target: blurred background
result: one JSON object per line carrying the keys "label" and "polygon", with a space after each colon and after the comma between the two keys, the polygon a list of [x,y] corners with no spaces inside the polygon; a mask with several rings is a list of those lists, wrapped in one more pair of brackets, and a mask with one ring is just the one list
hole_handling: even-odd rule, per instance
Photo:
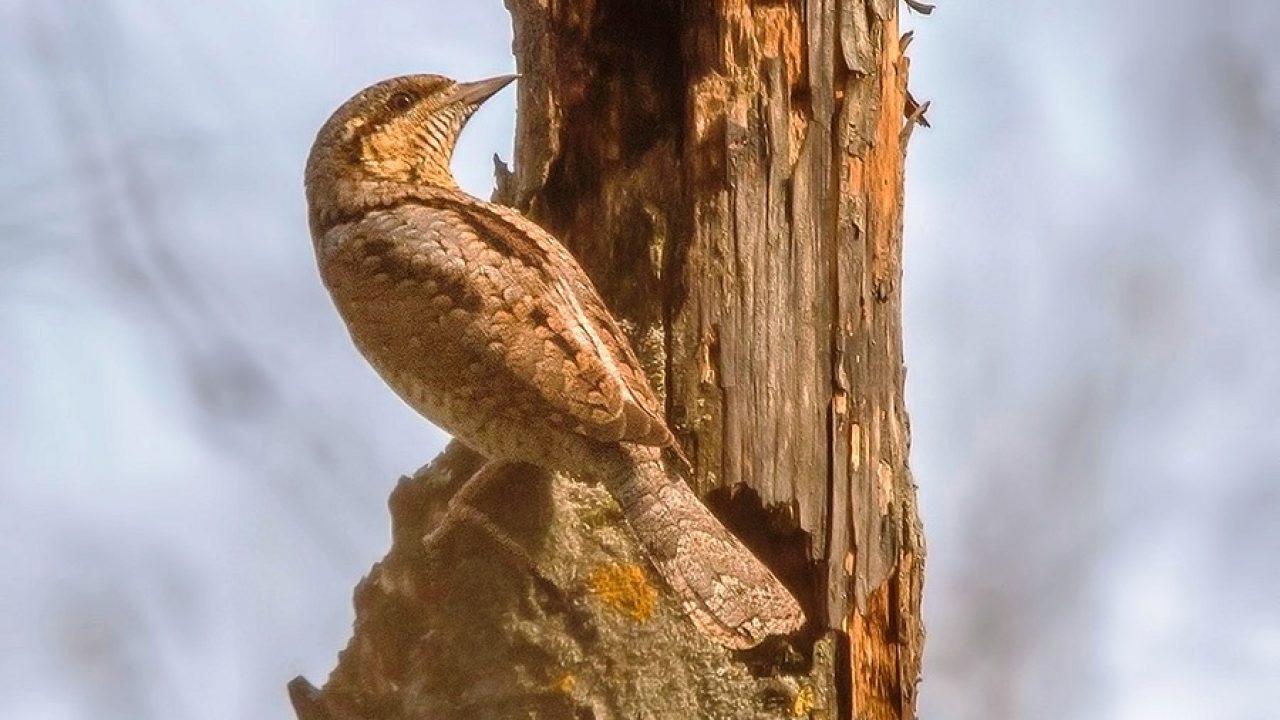
{"label": "blurred background", "polygon": [[[350,634],[352,587],[389,544],[385,499],[396,478],[428,460],[445,439],[387,391],[353,350],[315,274],[300,183],[313,132],[345,97],[377,78],[427,70],[470,79],[511,71],[509,20],[501,4],[408,0],[181,3],[158,0],[0,0],[0,372],[0,718],[19,720],[290,718],[283,684],[298,672],[321,682]],[[920,713],[923,719],[1258,720],[1280,717],[1280,51],[1280,3],[1237,0],[1031,1],[945,2],[932,17],[910,16],[913,92],[932,101],[932,129],[914,133],[909,160],[904,298],[913,457],[929,544],[926,611],[929,634]],[[454,162],[464,187],[488,196],[493,152],[510,157],[515,93],[505,92],[476,116]]]}

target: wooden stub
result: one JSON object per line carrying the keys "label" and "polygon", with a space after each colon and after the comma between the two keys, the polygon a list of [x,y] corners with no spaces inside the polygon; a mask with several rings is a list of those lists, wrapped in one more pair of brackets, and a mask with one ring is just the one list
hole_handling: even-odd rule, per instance
{"label": "wooden stub", "polygon": [[897,3],[886,0],[676,2],[507,0],[515,21],[521,80],[515,201],[573,249],[628,329],[667,405],[670,422],[696,467],[695,484],[706,495],[736,498],[744,485],[771,512],[730,523],[792,585],[819,626],[847,632],[841,716],[912,718],[924,635],[919,613],[924,546],[908,464],[909,428],[904,408],[900,289],[907,64],[899,37]]}

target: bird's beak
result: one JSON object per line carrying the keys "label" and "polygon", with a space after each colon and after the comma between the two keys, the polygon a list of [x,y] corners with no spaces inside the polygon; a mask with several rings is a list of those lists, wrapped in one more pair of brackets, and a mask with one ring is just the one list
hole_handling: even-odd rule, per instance
{"label": "bird's beak", "polygon": [[516,75],[503,75],[468,83],[460,83],[455,87],[454,102],[473,108],[477,107],[520,76]]}

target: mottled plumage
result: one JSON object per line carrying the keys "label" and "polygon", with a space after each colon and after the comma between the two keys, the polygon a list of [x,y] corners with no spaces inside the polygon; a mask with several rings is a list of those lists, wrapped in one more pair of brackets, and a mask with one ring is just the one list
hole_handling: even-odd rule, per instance
{"label": "mottled plumage", "polygon": [[358,348],[393,389],[420,413],[495,461],[521,461],[598,478],[612,492],[655,563],[700,629],[730,647],[750,647],[768,635],[797,631],[804,618],[794,600],[770,572],[718,523],[683,482],[668,475],[660,460],[660,448],[675,445],[660,404],[628,342],[581,267],[556,239],[514,210],[475,199],[457,188],[448,165],[458,135],[473,111],[512,77],[460,84],[436,75],[395,78],[368,88],[343,105],[320,130],[307,165],[307,188],[311,229],[321,274]]}

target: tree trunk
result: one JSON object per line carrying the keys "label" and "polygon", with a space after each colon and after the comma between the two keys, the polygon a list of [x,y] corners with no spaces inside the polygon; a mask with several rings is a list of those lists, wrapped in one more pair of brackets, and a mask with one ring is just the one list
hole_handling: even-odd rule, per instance
{"label": "tree trunk", "polygon": [[322,692],[299,679],[289,687],[300,720],[363,718],[913,718],[923,639],[920,611],[923,544],[907,457],[909,434],[903,403],[899,284],[907,69],[893,0],[679,2],[675,0],[510,0],[520,81],[515,174],[499,169],[499,201],[519,207],[565,242],[582,263],[630,334],[667,406],[672,426],[695,466],[693,484],[723,519],[796,593],[811,620],[806,636],[735,655],[700,637],[667,596],[605,492],[526,467],[512,468],[498,490],[471,501],[489,520],[461,527],[430,557],[420,544],[452,492],[480,459],[456,443],[428,467],[403,481],[392,496],[394,547],[357,589],[355,634]]}

